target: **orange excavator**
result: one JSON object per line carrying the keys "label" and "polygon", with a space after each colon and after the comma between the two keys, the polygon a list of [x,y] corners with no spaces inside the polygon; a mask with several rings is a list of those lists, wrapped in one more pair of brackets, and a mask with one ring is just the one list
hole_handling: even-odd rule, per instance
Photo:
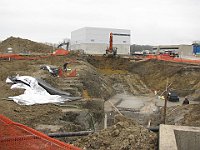
{"label": "orange excavator", "polygon": [[126,34],[112,33],[111,31],[110,35],[109,46],[106,50],[106,54],[104,54],[104,56],[108,56],[115,57],[117,56],[117,47],[113,47],[113,35],[122,36],[130,36],[130,34]]}
{"label": "orange excavator", "polygon": [[117,48],[115,47],[113,47],[113,34],[111,31],[110,36],[109,46],[106,50],[106,54],[104,55],[109,56],[107,55],[116,56],[117,54]]}

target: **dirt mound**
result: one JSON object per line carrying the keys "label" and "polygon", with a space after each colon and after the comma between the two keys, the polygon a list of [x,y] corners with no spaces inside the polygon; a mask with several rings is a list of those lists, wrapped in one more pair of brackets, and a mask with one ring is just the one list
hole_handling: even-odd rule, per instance
{"label": "dirt mound", "polygon": [[115,125],[108,128],[97,133],[92,134],[87,137],[77,140],[74,144],[84,149],[91,150],[97,149],[100,150],[110,149],[111,150],[126,150],[145,149],[143,150],[150,149],[156,149],[157,145],[157,138],[156,134],[144,128],[134,121],[130,119],[128,119],[122,116],[117,116],[115,117],[116,123]]}
{"label": "dirt mound", "polygon": [[0,43],[0,52],[3,53],[7,53],[7,49],[10,48],[12,48],[13,53],[30,53],[28,52],[33,53],[48,53],[52,51],[54,47],[46,45],[42,43],[33,42],[33,41],[27,39],[23,39],[18,37],[19,38],[13,37],[9,37],[9,38],[5,40]]}

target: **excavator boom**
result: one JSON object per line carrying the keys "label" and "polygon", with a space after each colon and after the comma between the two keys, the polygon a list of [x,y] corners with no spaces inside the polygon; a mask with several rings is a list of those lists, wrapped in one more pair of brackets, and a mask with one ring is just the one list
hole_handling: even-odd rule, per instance
{"label": "excavator boom", "polygon": [[106,50],[106,55],[105,53],[106,57],[108,55],[116,56],[117,54],[117,48],[115,47],[113,47],[113,35],[120,36],[130,36],[130,34],[126,34],[112,33],[111,31],[110,35],[109,46]]}

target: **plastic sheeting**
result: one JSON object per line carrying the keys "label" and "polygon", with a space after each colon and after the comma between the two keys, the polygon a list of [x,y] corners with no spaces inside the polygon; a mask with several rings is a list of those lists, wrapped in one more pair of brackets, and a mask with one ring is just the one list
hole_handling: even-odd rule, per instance
{"label": "plastic sheeting", "polygon": [[18,96],[12,96],[8,98],[10,99],[21,105],[31,105],[35,104],[54,103],[62,103],[66,101],[69,101],[78,99],[79,98],[68,97],[70,96],[53,95],[49,94],[44,88],[39,85],[37,79],[33,77],[29,76],[18,76],[14,77],[9,77],[6,79],[6,83],[12,83],[11,89],[25,89],[24,94],[22,94]]}

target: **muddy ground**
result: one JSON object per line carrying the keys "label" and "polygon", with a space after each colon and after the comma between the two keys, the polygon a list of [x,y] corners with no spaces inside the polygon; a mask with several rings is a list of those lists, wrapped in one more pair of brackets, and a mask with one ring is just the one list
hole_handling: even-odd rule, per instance
{"label": "muddy ground", "polygon": [[[129,95],[141,96],[147,96],[152,95],[155,90],[160,94],[165,90],[166,84],[171,84],[170,89],[176,91],[181,97],[188,96],[189,100],[193,100],[200,101],[200,94],[199,90],[200,86],[200,66],[196,65],[175,63],[151,60],[138,62],[134,62],[124,58],[106,58],[98,56],[92,56],[82,55],[75,53],[65,56],[50,57],[38,60],[0,60],[1,71],[0,74],[0,91],[0,113],[15,121],[29,126],[45,133],[54,132],[63,132],[89,130],[95,129],[99,130],[103,128],[104,110],[104,102],[108,100],[114,95],[122,93]],[[57,104],[48,104],[28,106],[19,105],[6,99],[10,96],[18,95],[24,91],[20,90],[11,90],[9,85],[5,83],[6,78],[17,74],[22,75],[27,75],[43,79],[53,86],[61,90],[69,92],[74,96],[81,96],[82,100],[71,102],[67,102],[61,105]],[[200,126],[199,108],[199,104],[183,106],[176,106],[168,108],[167,123],[172,124],[195,126]],[[126,130],[138,129],[138,126],[130,126],[130,129],[125,125],[123,128],[117,129],[119,131],[115,131],[115,126],[110,129],[95,134],[92,138],[96,138],[99,144],[97,149],[103,149],[108,143],[102,144],[104,135],[105,137],[110,132],[120,132],[119,138],[116,138],[111,135],[107,136],[109,140],[116,139],[116,143],[109,145],[110,149],[117,148],[112,146],[119,144],[121,139],[128,136],[128,132]],[[47,71],[39,69],[41,65],[51,65],[57,67],[61,67],[66,62],[70,62],[69,66],[72,70],[77,68],[77,77],[65,77],[69,73],[65,73],[63,78],[51,76]],[[149,136],[156,136],[148,132],[143,128],[141,128],[140,142],[148,142],[139,148],[145,149],[147,145],[151,147],[152,143],[155,146],[151,149],[156,148],[155,139],[148,141],[143,140]],[[94,143],[93,141],[89,141],[85,137],[82,142],[80,139],[78,146],[91,148],[91,145],[87,146],[89,142]],[[120,149],[131,149],[125,146],[131,145],[138,142],[137,140],[133,141],[129,139],[125,139],[125,145]],[[155,125],[161,124],[162,117],[157,115],[156,118],[152,118],[152,121],[156,122]],[[65,139],[68,143],[70,139]],[[146,135],[143,136],[143,130]],[[83,146],[85,142],[87,145]],[[134,115],[128,115],[134,117]]]}

